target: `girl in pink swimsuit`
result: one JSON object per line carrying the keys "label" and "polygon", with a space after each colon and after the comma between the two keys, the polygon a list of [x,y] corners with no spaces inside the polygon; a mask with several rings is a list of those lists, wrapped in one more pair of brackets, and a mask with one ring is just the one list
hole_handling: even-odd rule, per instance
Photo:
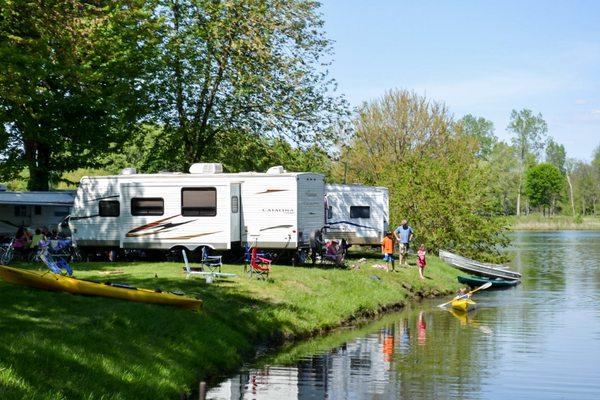
{"label": "girl in pink swimsuit", "polygon": [[425,256],[426,252],[423,243],[422,246],[421,244],[417,253],[418,259],[418,263],[420,279],[425,279],[423,272],[426,265],[426,260]]}

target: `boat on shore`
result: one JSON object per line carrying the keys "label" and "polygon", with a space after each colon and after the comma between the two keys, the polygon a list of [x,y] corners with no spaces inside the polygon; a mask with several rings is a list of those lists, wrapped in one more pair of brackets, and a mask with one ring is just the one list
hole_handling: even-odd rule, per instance
{"label": "boat on shore", "polygon": [[492,279],[483,277],[471,276],[470,277],[458,276],[457,278],[458,282],[467,285],[472,288],[480,286],[488,282],[492,283],[491,284],[491,288],[495,288],[497,289],[502,288],[506,288],[515,286],[519,284],[520,280],[516,279],[510,280],[498,278]]}
{"label": "boat on shore", "polygon": [[476,275],[494,279],[497,278],[508,280],[520,280],[522,276],[520,273],[509,270],[507,266],[497,264],[485,263],[481,262],[457,255],[448,251],[440,250],[439,253],[439,257],[447,263],[460,270]]}
{"label": "boat on shore", "polygon": [[130,301],[175,306],[190,309],[200,309],[202,305],[202,301],[200,300],[158,290],[143,289],[121,284],[107,282],[107,283],[88,281],[65,276],[46,271],[45,272],[24,270],[5,266],[0,266],[0,275],[6,282],[51,291],[60,291],[75,294],[94,296],[98,296],[121,299]]}

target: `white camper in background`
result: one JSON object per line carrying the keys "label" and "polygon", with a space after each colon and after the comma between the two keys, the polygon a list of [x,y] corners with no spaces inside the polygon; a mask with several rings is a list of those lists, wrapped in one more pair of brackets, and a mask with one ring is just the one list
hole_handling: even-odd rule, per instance
{"label": "white camper in background", "polygon": [[169,250],[185,248],[191,251],[203,246],[223,250],[248,243],[263,249],[293,250],[308,247],[310,232],[323,226],[322,201],[324,190],[323,175],[310,173],[288,173],[280,167],[272,167],[265,173],[250,172],[234,173],[223,173],[221,164],[193,164],[189,174],[181,173],[138,174],[132,169],[127,169],[119,176],[85,177],[81,179],[69,223],[76,246],[83,248],[105,248]]}
{"label": "white camper in background", "polygon": [[56,229],[61,220],[65,218],[69,213],[74,200],[75,195],[75,191],[43,191],[21,192],[6,191],[5,186],[0,186],[0,236],[13,236],[20,225],[24,226],[31,230],[38,228],[46,227],[51,230]]}
{"label": "white camper in background", "polygon": [[349,245],[380,245],[389,222],[389,208],[388,189],[384,187],[378,187],[358,185],[326,184],[325,189],[325,217],[326,221],[324,235],[325,239],[345,239]]}

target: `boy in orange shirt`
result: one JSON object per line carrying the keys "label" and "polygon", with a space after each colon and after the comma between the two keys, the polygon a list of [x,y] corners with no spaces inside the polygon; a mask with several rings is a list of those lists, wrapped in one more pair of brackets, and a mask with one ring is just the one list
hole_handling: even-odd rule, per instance
{"label": "boy in orange shirt", "polygon": [[382,251],[383,255],[383,259],[385,260],[388,265],[388,271],[390,270],[395,271],[393,254],[394,250],[392,234],[391,232],[386,232],[381,244]]}

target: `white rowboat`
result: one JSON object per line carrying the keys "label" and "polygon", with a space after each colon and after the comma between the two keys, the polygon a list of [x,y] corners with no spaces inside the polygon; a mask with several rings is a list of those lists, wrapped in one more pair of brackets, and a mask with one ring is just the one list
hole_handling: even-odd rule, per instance
{"label": "white rowboat", "polygon": [[456,268],[477,275],[492,278],[501,278],[510,280],[521,279],[522,275],[520,273],[510,270],[504,265],[479,262],[444,250],[440,250],[439,255],[442,260]]}

